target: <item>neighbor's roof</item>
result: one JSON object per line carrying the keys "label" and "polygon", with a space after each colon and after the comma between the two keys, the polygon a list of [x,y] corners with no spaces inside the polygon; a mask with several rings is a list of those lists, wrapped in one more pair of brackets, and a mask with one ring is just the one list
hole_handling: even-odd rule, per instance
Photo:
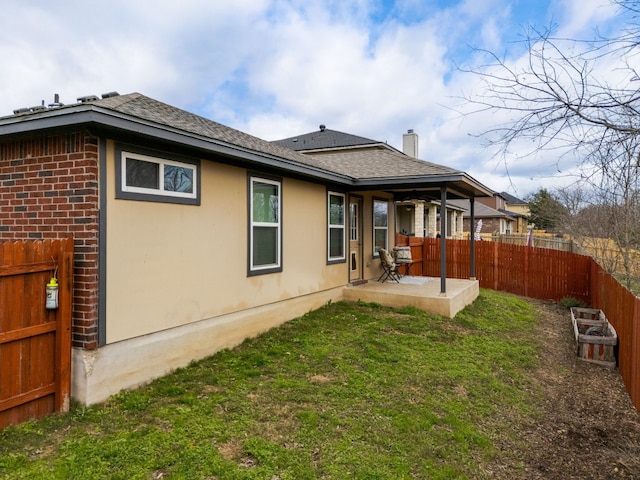
{"label": "neighbor's roof", "polygon": [[501,192],[500,195],[504,197],[507,202],[508,203],[514,205],[525,205],[528,203],[527,202],[516,197],[506,192]]}
{"label": "neighbor's roof", "polygon": [[334,155],[306,155],[285,147],[256,137],[137,93],[122,95],[112,92],[99,98],[95,96],[81,97],[75,104],[17,110],[14,115],[0,118],[0,136],[26,134],[45,129],[91,125],[103,128],[111,132],[132,133],[198,150],[206,154],[222,155],[228,162],[258,168],[268,167],[279,171],[343,185],[349,188],[394,190],[399,189],[438,188],[446,184],[460,195],[475,196],[491,195],[492,191],[463,172],[414,159],[387,147],[371,151],[362,156],[357,155],[348,159],[338,153]]}
{"label": "neighbor's roof", "polygon": [[[504,210],[496,210],[480,202],[475,202],[474,209],[474,218],[506,218],[512,220],[516,217],[521,216],[515,213]],[[470,201],[465,199],[454,199],[452,200],[448,200],[449,203],[464,209],[465,213],[470,213]]]}

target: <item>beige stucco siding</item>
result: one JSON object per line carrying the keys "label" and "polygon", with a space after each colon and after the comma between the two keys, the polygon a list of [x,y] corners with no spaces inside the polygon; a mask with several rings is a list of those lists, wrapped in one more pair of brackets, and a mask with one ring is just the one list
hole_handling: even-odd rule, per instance
{"label": "beige stucco siding", "polygon": [[247,277],[247,173],[244,169],[203,160],[201,167],[201,206],[115,199],[114,145],[109,141],[107,158],[106,333],[107,344],[239,311],[337,287],[347,282],[347,264],[326,265],[326,187],[284,177],[282,185],[283,249],[283,272]]}

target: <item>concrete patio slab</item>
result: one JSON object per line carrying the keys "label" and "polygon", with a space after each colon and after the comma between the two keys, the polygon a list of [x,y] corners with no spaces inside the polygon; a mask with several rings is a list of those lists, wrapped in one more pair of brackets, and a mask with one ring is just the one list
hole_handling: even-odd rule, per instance
{"label": "concrete patio slab", "polygon": [[452,318],[461,310],[475,300],[479,293],[479,282],[476,280],[446,279],[446,293],[441,293],[440,278],[426,277],[403,277],[400,283],[386,281],[382,283],[373,280],[363,284],[344,287],[344,300],[355,301],[372,302],[387,306],[396,307],[413,306],[423,310]]}

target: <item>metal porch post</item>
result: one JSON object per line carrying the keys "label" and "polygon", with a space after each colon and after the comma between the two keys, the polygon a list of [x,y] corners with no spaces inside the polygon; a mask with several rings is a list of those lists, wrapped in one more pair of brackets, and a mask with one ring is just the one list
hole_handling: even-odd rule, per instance
{"label": "metal porch post", "polygon": [[446,208],[447,190],[446,185],[441,188],[441,216],[440,220],[441,244],[440,271],[441,269],[441,290],[440,295],[446,295],[446,224],[447,224],[446,220],[447,212]]}
{"label": "metal porch post", "polygon": [[475,281],[476,277],[475,244],[475,199],[473,196],[470,200],[470,279]]}

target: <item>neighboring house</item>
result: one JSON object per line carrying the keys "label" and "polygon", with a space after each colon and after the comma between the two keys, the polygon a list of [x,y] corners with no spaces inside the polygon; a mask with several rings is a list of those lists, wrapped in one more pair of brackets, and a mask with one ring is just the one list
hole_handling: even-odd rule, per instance
{"label": "neighboring house", "polygon": [[[527,230],[529,211],[528,204],[514,196],[502,191],[501,193],[496,193],[491,197],[478,198],[478,202],[486,205],[508,216],[513,220],[510,223],[511,227],[507,233],[505,229],[498,228],[494,231],[500,234],[527,234]],[[503,225],[509,221],[504,220]]]}
{"label": "neighboring house", "polygon": [[[516,220],[513,214],[504,210],[497,210],[486,205],[478,198],[475,204],[475,210],[474,214],[475,220],[474,226],[470,223],[470,205],[468,200],[452,200],[448,202],[462,209],[465,217],[464,222],[464,231],[470,234],[474,233],[480,233],[481,236],[508,235],[515,233]],[[479,232],[477,230],[477,226],[481,220],[481,227]]]}
{"label": "neighboring house", "polygon": [[505,207],[507,210],[529,217],[530,213],[529,203],[514,196],[506,192],[501,192],[500,194],[504,199],[506,203]]}
{"label": "neighboring house", "polygon": [[[348,133],[327,129],[325,124],[321,124],[319,130],[272,142],[283,146],[328,163],[347,174],[355,172],[366,175],[368,170],[388,169],[386,174],[406,176],[415,166],[419,166],[421,171],[434,178],[439,178],[445,183],[450,175],[456,176],[462,173],[452,168],[418,159],[418,136],[412,129],[403,135],[403,153],[383,142]],[[441,201],[432,191],[409,190],[395,191],[395,232],[418,237],[436,237],[442,230],[440,217]],[[454,205],[447,205],[445,209],[447,213],[445,221],[446,236],[450,238],[462,238],[463,230],[463,220],[462,209]],[[450,198],[461,198],[454,193],[450,192]]]}
{"label": "neighboring house", "polygon": [[13,115],[0,118],[0,241],[73,237],[75,241],[72,376],[72,396],[85,405],[101,401],[124,388],[130,388],[253,336],[331,301],[340,300],[346,284],[379,278],[378,248],[393,248],[397,201],[484,197],[493,193],[465,173],[417,160],[387,148],[347,161],[339,152],[310,156],[257,138],[139,94],[112,94],[82,97],[75,103],[17,109]]}
{"label": "neighboring house", "polygon": [[519,233],[527,233],[529,224],[530,212],[529,204],[526,202],[506,192],[501,192],[502,197],[505,199],[506,203],[505,208],[508,212],[512,212],[516,214],[516,231]]}

